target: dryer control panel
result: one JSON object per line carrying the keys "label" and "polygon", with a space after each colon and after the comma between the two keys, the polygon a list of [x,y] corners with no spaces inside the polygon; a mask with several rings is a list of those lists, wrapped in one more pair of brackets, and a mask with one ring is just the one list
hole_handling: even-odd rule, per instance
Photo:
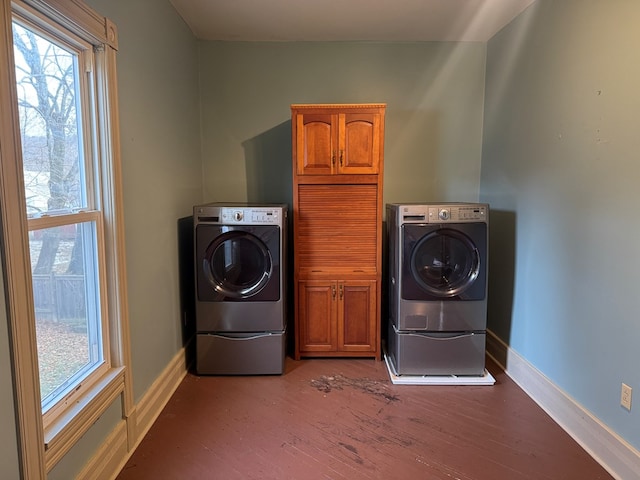
{"label": "dryer control panel", "polygon": [[280,220],[280,212],[276,209],[250,208],[222,208],[220,212],[220,222],[223,223],[234,224],[238,223],[243,224],[277,224]]}
{"label": "dryer control panel", "polygon": [[203,223],[229,225],[275,225],[282,226],[286,219],[287,210],[286,205],[280,206],[266,206],[224,205],[208,204],[194,207],[195,223]]}

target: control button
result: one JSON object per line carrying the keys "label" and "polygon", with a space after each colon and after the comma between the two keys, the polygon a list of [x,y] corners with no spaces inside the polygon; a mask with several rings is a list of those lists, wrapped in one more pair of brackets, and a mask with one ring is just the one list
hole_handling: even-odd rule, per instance
{"label": "control button", "polygon": [[448,220],[450,217],[450,211],[446,209],[443,209],[439,211],[439,218],[442,220]]}

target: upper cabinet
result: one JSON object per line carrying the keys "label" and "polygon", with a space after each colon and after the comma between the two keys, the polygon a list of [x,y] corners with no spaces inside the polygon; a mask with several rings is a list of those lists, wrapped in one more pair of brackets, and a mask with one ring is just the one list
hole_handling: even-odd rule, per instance
{"label": "upper cabinet", "polygon": [[383,152],[381,150],[382,143],[381,138],[384,127],[384,105],[374,104],[362,104],[345,106],[324,106],[320,108],[316,105],[292,105],[292,119],[296,136],[294,156],[297,175],[354,175],[379,174]]}

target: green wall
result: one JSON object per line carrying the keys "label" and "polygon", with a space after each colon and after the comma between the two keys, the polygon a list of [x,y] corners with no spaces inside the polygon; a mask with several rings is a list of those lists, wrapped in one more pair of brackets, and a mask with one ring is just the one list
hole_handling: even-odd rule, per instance
{"label": "green wall", "polygon": [[640,388],[640,362],[638,310],[638,286],[640,230],[638,208],[640,204],[639,119],[640,115],[640,65],[637,47],[640,43],[640,2],[623,0],[540,0],[488,42],[486,94],[482,164],[481,199],[492,204],[492,249],[489,298],[489,327],[559,388],[633,446],[640,449],[638,407],[629,412],[620,406],[621,382]]}
{"label": "green wall", "polygon": [[168,1],[146,0],[89,0],[90,5],[117,24],[119,37],[118,76],[121,141],[129,313],[130,318],[134,395],[138,401],[183,345],[182,314],[180,305],[177,220],[192,214],[192,206],[202,201],[199,118],[197,47],[195,38]]}
{"label": "green wall", "polygon": [[291,103],[386,103],[384,202],[478,201],[479,189],[485,59],[485,43],[456,43],[258,42],[199,42],[204,196],[206,201],[270,201],[291,202],[291,138],[290,107]]}

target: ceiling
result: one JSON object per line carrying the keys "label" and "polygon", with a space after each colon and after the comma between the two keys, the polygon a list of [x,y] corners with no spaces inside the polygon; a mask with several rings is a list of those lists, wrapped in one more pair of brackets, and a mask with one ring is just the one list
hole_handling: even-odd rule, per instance
{"label": "ceiling", "polygon": [[293,0],[169,0],[197,37],[204,40],[243,41],[475,41],[485,42],[535,0]]}

